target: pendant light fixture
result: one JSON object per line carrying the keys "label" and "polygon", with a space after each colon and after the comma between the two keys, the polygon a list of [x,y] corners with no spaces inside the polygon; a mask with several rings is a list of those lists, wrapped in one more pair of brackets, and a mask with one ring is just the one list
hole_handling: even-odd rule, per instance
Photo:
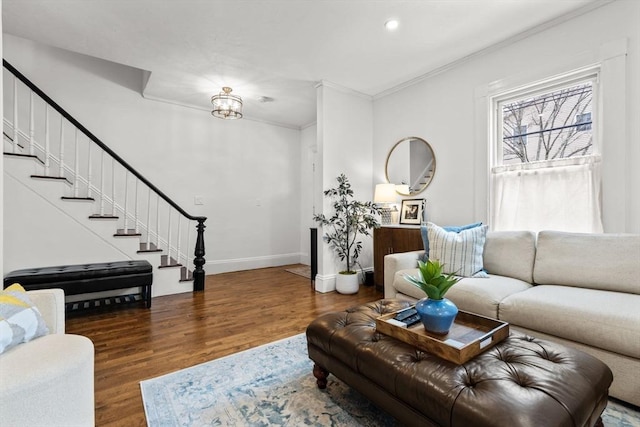
{"label": "pendant light fixture", "polygon": [[211,101],[213,108],[211,114],[216,117],[223,119],[239,119],[243,117],[242,111],[243,103],[242,98],[239,96],[231,94],[233,88],[227,87],[223,87],[221,92],[219,94],[212,96]]}

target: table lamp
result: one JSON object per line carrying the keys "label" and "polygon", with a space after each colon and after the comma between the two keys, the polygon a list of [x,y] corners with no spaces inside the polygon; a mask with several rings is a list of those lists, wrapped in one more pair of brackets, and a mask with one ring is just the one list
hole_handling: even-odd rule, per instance
{"label": "table lamp", "polygon": [[397,195],[396,193],[395,184],[377,184],[375,188],[374,199],[374,203],[381,205],[381,221],[383,225],[387,225],[392,224],[392,211],[389,205],[391,204],[395,204]]}

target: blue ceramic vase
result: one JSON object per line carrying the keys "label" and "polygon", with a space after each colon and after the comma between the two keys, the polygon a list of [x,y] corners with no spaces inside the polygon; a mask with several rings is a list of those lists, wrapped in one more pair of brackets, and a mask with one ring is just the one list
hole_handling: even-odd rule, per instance
{"label": "blue ceramic vase", "polygon": [[419,315],[422,323],[427,331],[437,334],[447,334],[451,327],[458,312],[458,309],[454,303],[447,299],[435,300],[424,298],[416,303],[415,308]]}

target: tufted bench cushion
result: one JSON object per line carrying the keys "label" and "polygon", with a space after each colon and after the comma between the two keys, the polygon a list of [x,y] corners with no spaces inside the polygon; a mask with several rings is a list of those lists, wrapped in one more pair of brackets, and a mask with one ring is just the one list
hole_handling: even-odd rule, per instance
{"label": "tufted bench cushion", "polygon": [[316,364],[314,373],[321,388],[326,384],[326,374],[332,373],[376,403],[406,425],[435,426],[588,426],[601,425],[600,415],[606,406],[612,373],[604,363],[583,352],[557,344],[522,335],[513,335],[465,364],[458,365],[421,351],[410,345],[376,332],[375,317],[410,306],[410,302],[395,300],[383,300],[339,312],[326,314],[313,321],[306,330],[309,356]]}
{"label": "tufted bench cushion", "polygon": [[23,269],[10,272],[4,278],[4,288],[16,282],[21,284],[27,290],[32,290],[56,288],[64,289],[65,295],[75,295],[135,287],[141,287],[141,293],[147,307],[151,307],[151,288],[153,280],[152,267],[148,261],[142,260],[129,260],[113,262],[82,264]]}

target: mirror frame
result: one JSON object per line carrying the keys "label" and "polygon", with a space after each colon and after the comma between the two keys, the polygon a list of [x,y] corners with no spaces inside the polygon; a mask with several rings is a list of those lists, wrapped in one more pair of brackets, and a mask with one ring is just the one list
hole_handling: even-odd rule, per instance
{"label": "mirror frame", "polygon": [[433,160],[433,172],[430,177],[429,180],[418,189],[414,191],[409,191],[409,193],[400,192],[396,188],[396,193],[402,196],[414,196],[424,191],[429,185],[432,181],[436,171],[436,160],[435,153],[433,149],[429,143],[425,139],[418,137],[405,137],[394,144],[387,156],[385,163],[385,176],[388,183],[393,183],[389,178],[389,161],[392,155],[394,150],[402,143],[406,141],[417,140],[422,141],[426,146],[431,153]]}

